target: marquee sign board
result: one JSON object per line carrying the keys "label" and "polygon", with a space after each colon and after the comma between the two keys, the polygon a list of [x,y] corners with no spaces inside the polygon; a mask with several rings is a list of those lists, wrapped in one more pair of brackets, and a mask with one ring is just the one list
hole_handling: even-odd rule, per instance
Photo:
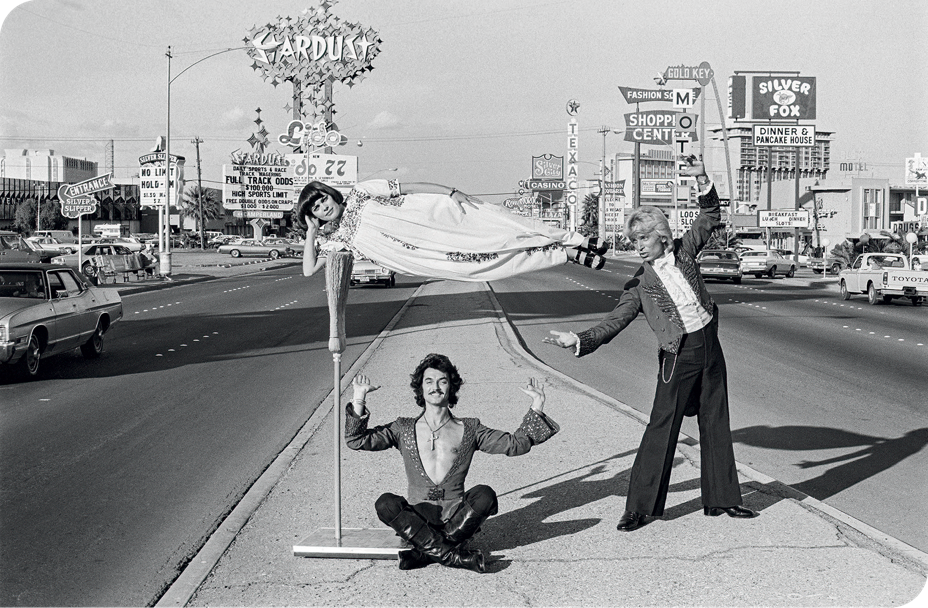
{"label": "marquee sign board", "polygon": [[165,152],[155,152],[139,157],[140,195],[140,205],[144,208],[165,207],[165,192],[166,188],[165,179],[170,179],[170,195],[171,205],[176,204],[179,200],[184,180],[184,171],[185,157],[171,154],[170,159],[170,174],[165,168]]}
{"label": "marquee sign board", "polygon": [[291,211],[293,207],[292,193],[293,189],[293,179],[288,173],[289,168],[285,161],[273,164],[239,164],[223,165],[223,195],[222,204],[225,209],[249,212],[248,217],[263,216],[263,213]]}
{"label": "marquee sign board", "polygon": [[358,175],[358,157],[354,156],[316,153],[305,154],[287,154],[288,174],[292,179],[292,200],[295,204],[303,187],[311,181],[319,181],[339,190],[351,189],[357,181]]}
{"label": "marquee sign board", "polygon": [[764,211],[758,211],[758,227],[807,228],[810,224],[810,215],[808,210],[768,210]]}

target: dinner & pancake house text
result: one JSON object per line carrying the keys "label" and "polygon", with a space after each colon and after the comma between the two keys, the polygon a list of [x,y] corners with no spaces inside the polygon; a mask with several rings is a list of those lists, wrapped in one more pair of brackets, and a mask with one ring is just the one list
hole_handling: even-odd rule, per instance
{"label": "dinner & pancake house text", "polygon": [[798,125],[753,125],[753,138],[755,146],[770,146],[811,147],[815,145],[815,127]]}

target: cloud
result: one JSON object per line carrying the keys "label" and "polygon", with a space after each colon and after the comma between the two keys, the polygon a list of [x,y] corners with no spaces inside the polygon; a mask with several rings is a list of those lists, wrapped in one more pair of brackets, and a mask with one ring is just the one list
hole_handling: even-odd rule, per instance
{"label": "cloud", "polygon": [[382,111],[376,115],[372,121],[366,126],[367,129],[372,130],[383,130],[394,129],[400,127],[400,119],[395,115],[386,111]]}
{"label": "cloud", "polygon": [[230,128],[236,128],[243,127],[248,121],[245,116],[245,111],[238,107],[236,107],[223,113],[221,117],[221,122],[223,126]]}

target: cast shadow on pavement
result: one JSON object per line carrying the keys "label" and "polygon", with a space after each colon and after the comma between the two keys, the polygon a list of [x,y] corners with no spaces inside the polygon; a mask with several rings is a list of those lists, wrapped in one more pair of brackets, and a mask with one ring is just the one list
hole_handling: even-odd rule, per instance
{"label": "cast shadow on pavement", "polygon": [[819,500],[824,500],[892,467],[923,449],[928,443],[928,428],[914,429],[897,438],[887,438],[862,434],[835,428],[795,425],[776,427],[759,425],[738,429],[732,432],[733,442],[767,449],[808,451],[813,450],[856,449],[851,452],[815,461],[805,460],[795,465],[803,469],[837,465],[823,470],[819,476],[791,485],[795,489]]}
{"label": "cast shadow on pavement", "polygon": [[[625,468],[608,477],[600,477],[607,469],[606,462],[623,458],[636,453],[636,448],[533,484],[542,486],[525,494],[519,494],[524,488],[518,488],[499,495],[516,494],[523,499],[539,498],[524,507],[502,513],[487,520],[478,540],[479,544],[488,551],[504,551],[583,531],[600,523],[604,518],[586,518],[564,521],[544,521],[559,514],[611,497],[627,496],[629,468]],[[604,506],[605,519],[618,521],[624,509],[624,502],[611,506]],[[585,469],[581,475],[548,485],[548,480]],[[683,459],[675,459],[674,466],[681,463]]]}

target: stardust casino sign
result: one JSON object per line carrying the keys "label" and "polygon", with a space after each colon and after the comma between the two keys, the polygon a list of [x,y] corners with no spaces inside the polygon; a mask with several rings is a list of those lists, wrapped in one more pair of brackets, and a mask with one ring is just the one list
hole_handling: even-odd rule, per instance
{"label": "stardust casino sign", "polygon": [[342,20],[327,12],[332,2],[322,2],[317,10],[307,9],[297,18],[278,18],[278,23],[256,26],[249,31],[246,41],[247,54],[254,62],[251,67],[260,72],[263,79],[268,80],[275,86],[281,82],[290,80],[305,83],[318,84],[330,80],[343,82],[351,86],[355,83],[354,79],[373,69],[370,63],[379,52],[380,38],[375,30]]}

